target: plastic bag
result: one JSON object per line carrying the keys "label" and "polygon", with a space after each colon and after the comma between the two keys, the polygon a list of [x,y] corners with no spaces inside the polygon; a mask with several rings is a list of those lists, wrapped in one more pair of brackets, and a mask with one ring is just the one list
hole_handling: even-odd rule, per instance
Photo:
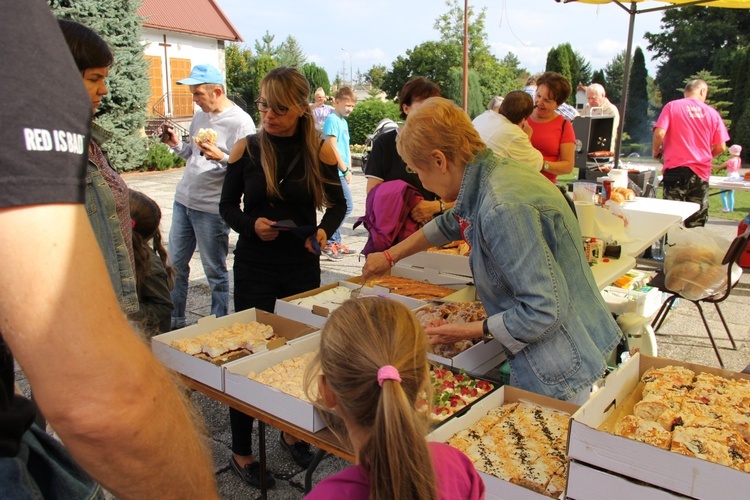
{"label": "plastic bag", "polygon": [[[723,258],[731,242],[712,231],[703,227],[687,228],[679,225],[669,230],[664,264],[665,278],[665,285],[668,290],[678,293],[683,297],[689,300],[699,300],[723,292],[726,287],[727,268],[722,263]],[[736,264],[732,274],[741,273],[741,269]]]}

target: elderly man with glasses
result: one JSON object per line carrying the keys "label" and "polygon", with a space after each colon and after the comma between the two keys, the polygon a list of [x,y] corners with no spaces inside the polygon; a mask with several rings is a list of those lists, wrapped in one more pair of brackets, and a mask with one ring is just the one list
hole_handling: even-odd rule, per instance
{"label": "elderly man with glasses", "polygon": [[185,172],[176,189],[172,222],[169,238],[170,261],[176,272],[174,288],[172,292],[174,307],[172,314],[172,329],[186,327],[186,306],[188,289],[189,263],[197,244],[203,266],[211,291],[211,313],[218,317],[228,315],[229,293],[229,278],[226,262],[229,245],[228,239],[229,227],[219,214],[219,201],[231,148],[240,139],[255,132],[255,126],[250,116],[226,97],[223,75],[212,65],[195,65],[189,77],[176,83],[189,86],[194,102],[200,109],[196,111],[189,130],[191,139],[188,143],[180,141],[172,128],[165,125],[162,141],[169,145],[173,152],[187,160]]}

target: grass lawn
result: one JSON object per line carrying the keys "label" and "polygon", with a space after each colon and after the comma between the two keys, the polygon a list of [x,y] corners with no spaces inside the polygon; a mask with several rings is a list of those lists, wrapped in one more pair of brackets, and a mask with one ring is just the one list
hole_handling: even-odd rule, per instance
{"label": "grass lawn", "polygon": [[[722,203],[720,194],[712,195],[719,191],[715,189],[711,189],[710,192],[712,194],[709,199],[709,218],[733,220],[739,222],[750,212],[750,191],[735,191],[735,203],[734,212],[730,213],[721,213]],[[564,186],[570,183],[578,180],[578,170],[576,167],[570,175],[558,176],[558,183]],[[658,189],[657,197],[661,198],[661,188]]]}

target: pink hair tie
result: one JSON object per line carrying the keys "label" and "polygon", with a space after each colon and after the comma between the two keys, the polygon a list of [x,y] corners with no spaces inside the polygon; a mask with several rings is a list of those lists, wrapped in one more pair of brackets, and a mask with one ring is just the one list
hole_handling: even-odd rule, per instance
{"label": "pink hair tie", "polygon": [[380,387],[382,387],[384,380],[394,380],[400,383],[402,380],[400,376],[399,372],[394,366],[390,365],[386,365],[378,369],[377,377],[378,381]]}
{"label": "pink hair tie", "polygon": [[130,224],[131,222],[131,228],[135,228],[136,224],[136,221],[132,219],[131,218]]}

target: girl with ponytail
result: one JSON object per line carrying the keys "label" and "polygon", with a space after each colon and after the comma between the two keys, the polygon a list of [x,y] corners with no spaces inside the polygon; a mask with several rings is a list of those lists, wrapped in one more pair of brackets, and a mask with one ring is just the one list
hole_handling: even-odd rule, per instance
{"label": "girl with ponytail", "polygon": [[411,311],[401,303],[378,297],[366,297],[348,301],[331,314],[321,333],[320,351],[307,371],[306,389],[311,399],[327,410],[332,410],[343,422],[355,453],[356,465],[323,480],[308,495],[308,499],[421,499],[479,499],[484,497],[484,484],[468,458],[459,451],[441,443],[428,443],[425,438],[427,431],[427,417],[414,409],[417,397],[428,383],[427,343],[426,335]]}

